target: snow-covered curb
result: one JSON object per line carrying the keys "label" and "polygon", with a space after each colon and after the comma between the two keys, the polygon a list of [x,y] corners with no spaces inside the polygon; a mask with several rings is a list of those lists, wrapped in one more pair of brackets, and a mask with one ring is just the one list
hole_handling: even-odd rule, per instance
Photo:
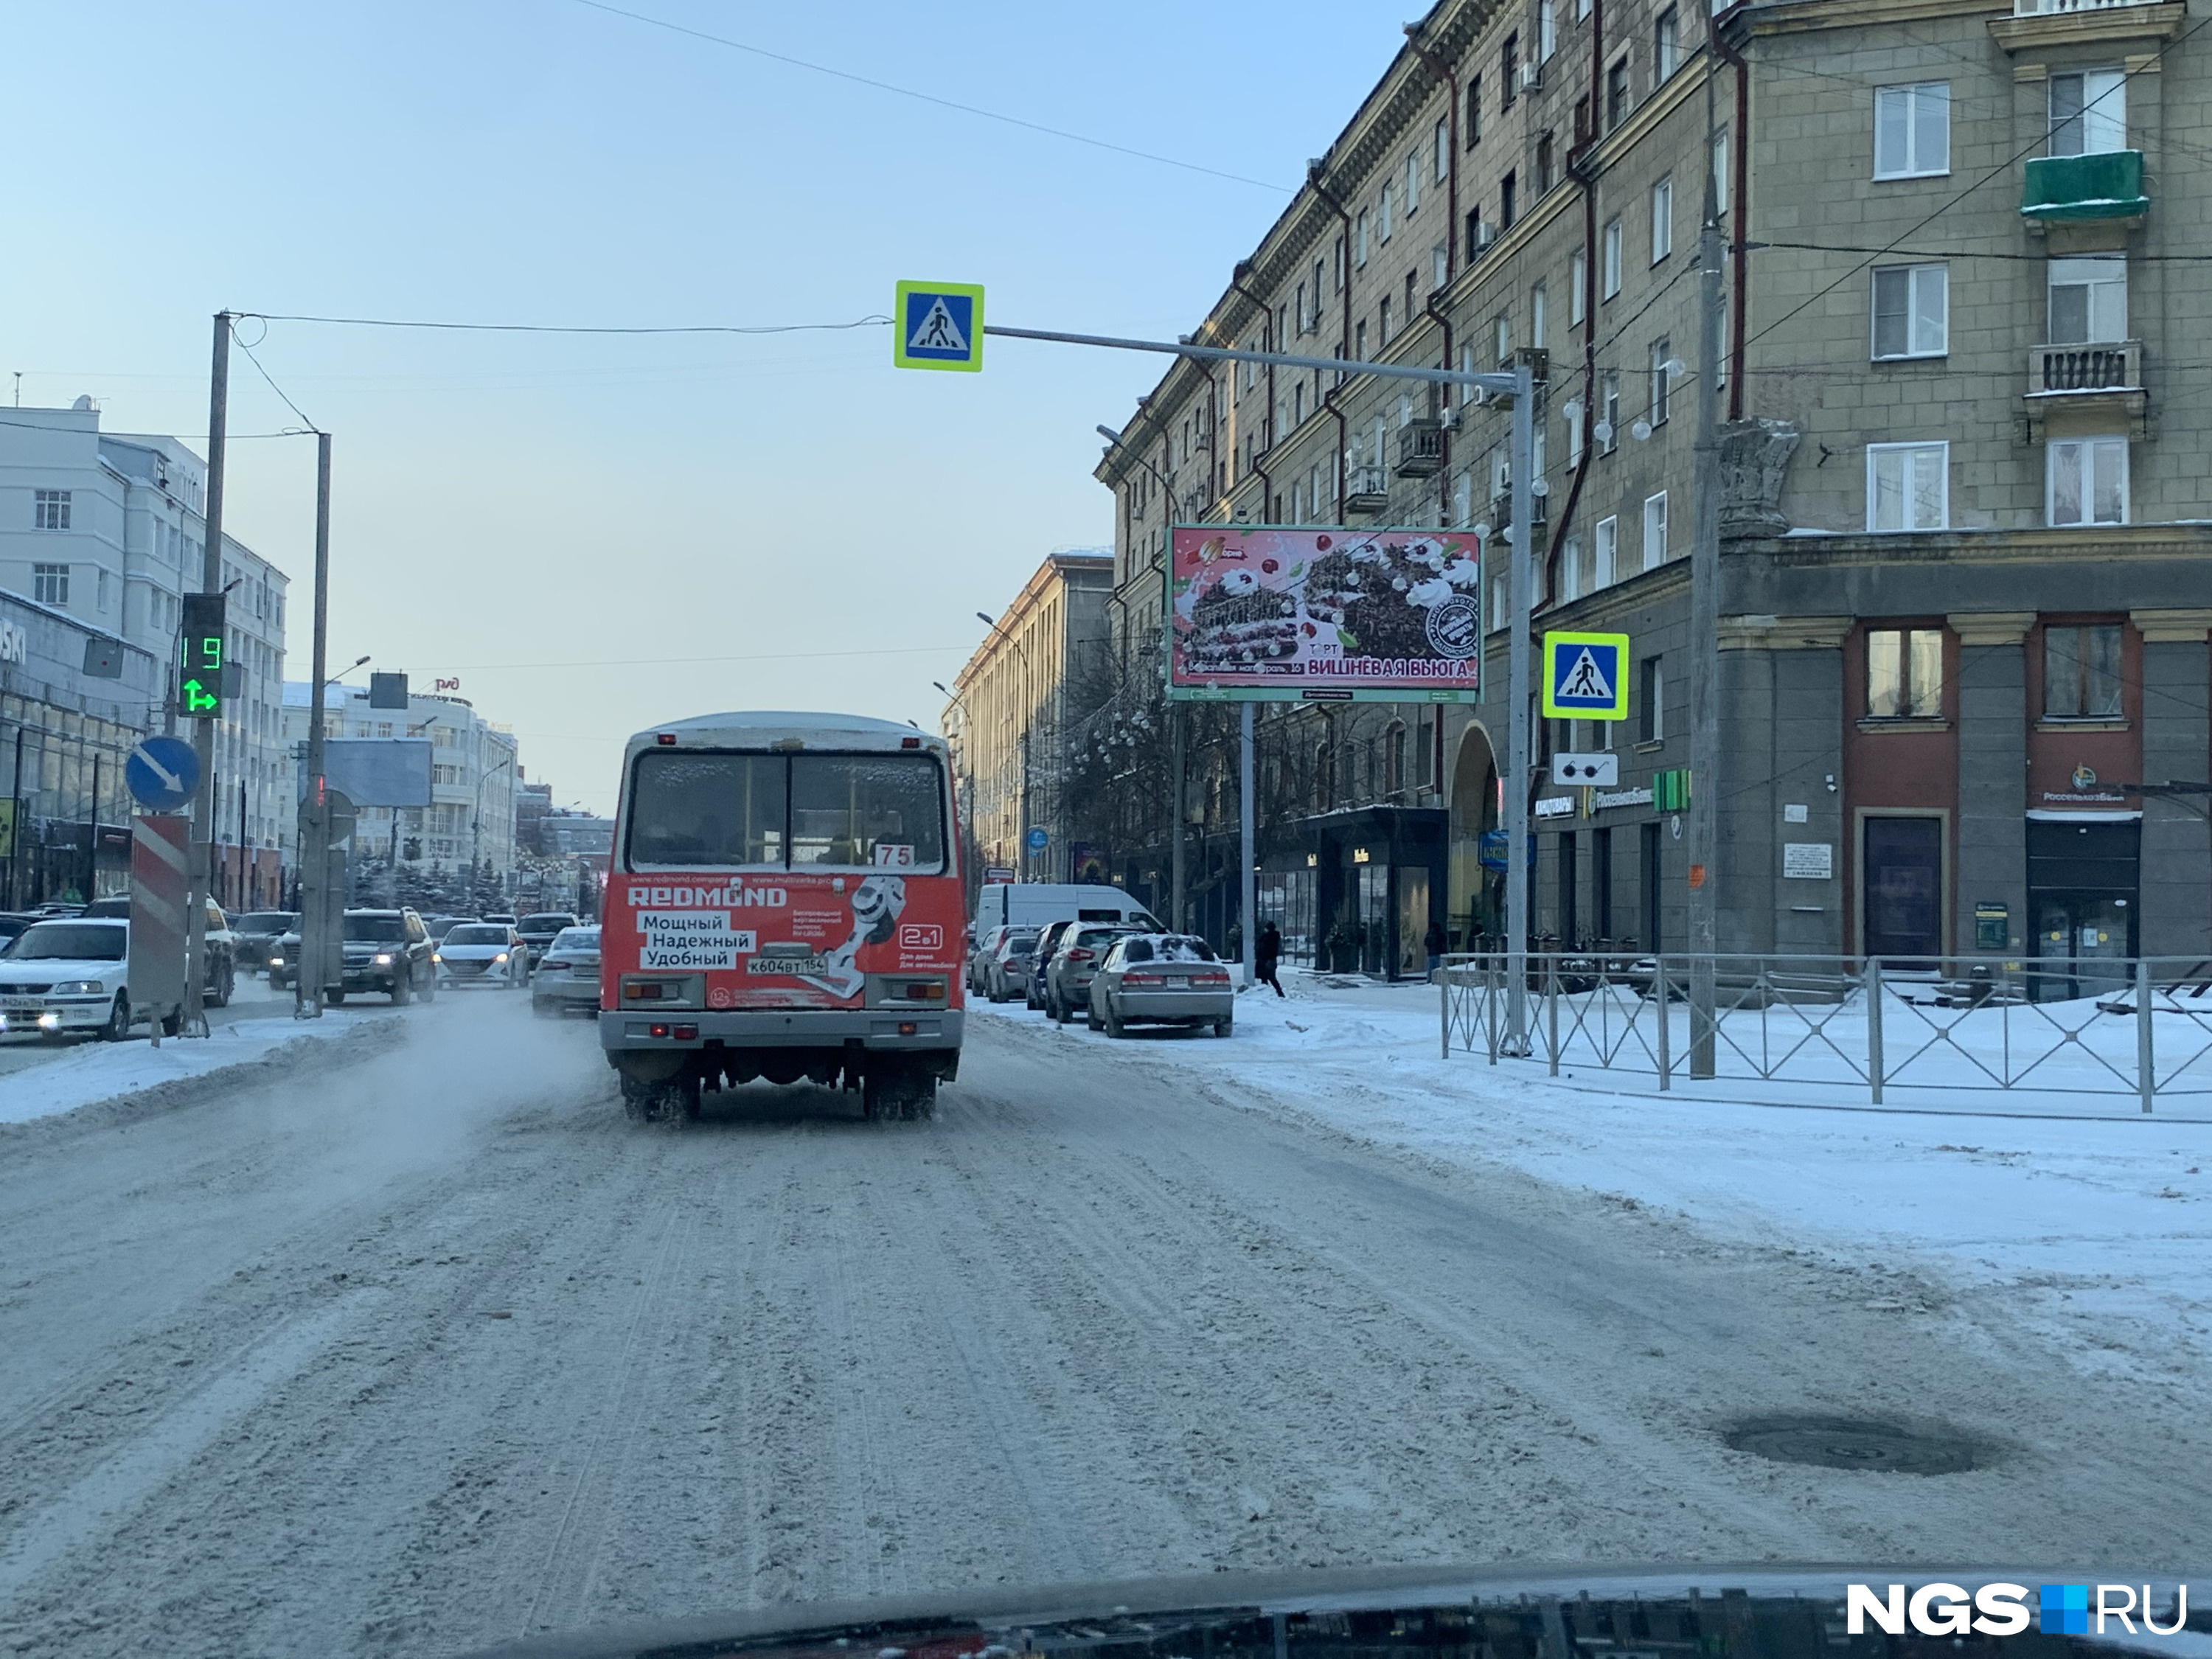
{"label": "snow-covered curb", "polygon": [[283,1016],[216,1024],[206,1039],[166,1038],[157,1048],[143,1037],[122,1043],[80,1044],[57,1050],[51,1060],[0,1075],[0,1134],[40,1120],[124,1101],[155,1109],[204,1097],[209,1088],[241,1085],[252,1073],[280,1070],[324,1045],[382,1033],[388,1014],[327,1011],[320,1019],[301,1022]]}
{"label": "snow-covered curb", "polygon": [[[1143,1032],[1115,1048],[1200,1082],[1209,1096],[1246,1109],[1297,1114],[1361,1140],[1448,1164],[1505,1163],[1549,1181],[1682,1214],[1717,1237],[1763,1248],[1812,1253],[1875,1275],[1873,1304],[1906,1317],[1940,1317],[1970,1303],[2052,1337],[2077,1366],[2212,1395],[2212,1122],[2094,1109],[2082,1116],[2008,1115],[2004,1096],[1958,1092],[1956,1113],[1855,1109],[1767,1083],[1762,1102],[1649,1092],[1641,1080],[1600,1073],[1549,1079],[1540,1066],[1438,1056],[1437,992],[1425,986],[1357,985],[1286,972],[1286,1001],[1262,988],[1239,996],[1235,1037]],[[1054,1033],[1038,1013],[976,1002],[976,1011],[1036,1030],[1039,1041],[1107,1043],[1077,1022]]]}

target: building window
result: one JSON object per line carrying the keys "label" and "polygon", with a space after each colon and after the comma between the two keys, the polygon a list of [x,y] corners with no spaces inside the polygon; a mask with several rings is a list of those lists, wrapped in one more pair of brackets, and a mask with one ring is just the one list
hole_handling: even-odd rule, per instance
{"label": "building window", "polygon": [[2124,257],[2058,258],[2049,261],[2047,340],[2053,344],[2124,341],[2128,337],[2127,302],[2127,267]]}
{"label": "building window", "polygon": [[1583,568],[1583,539],[1579,534],[1570,534],[1564,542],[1560,558],[1561,587],[1560,599],[1571,602],[1590,591],[1587,579],[1587,572]]}
{"label": "building window", "polygon": [[1346,276],[1346,245],[1344,237],[1339,234],[1333,245],[1332,268],[1333,292],[1341,294]]}
{"label": "building window", "polygon": [[69,530],[71,526],[71,491],[40,489],[34,492],[34,528],[40,530]]}
{"label": "building window", "polygon": [[1575,0],[1575,17],[1577,21],[1589,20],[1593,12],[1593,0]]}
{"label": "building window", "polygon": [[2118,623],[2072,627],[2047,627],[2044,633],[2045,717],[2053,719],[2117,719],[2122,717],[2121,680],[2122,629]]}
{"label": "building window", "polygon": [[1433,178],[1436,182],[1443,183],[1449,176],[1450,164],[1449,146],[1449,121],[1448,117],[1439,117],[1435,125],[1433,134]]}
{"label": "building window", "polygon": [[1663,177],[1652,185],[1650,192],[1651,222],[1650,237],[1650,262],[1655,264],[1670,256],[1672,245],[1672,191],[1671,174]]}
{"label": "building window", "polygon": [[1501,234],[1510,228],[1516,218],[1516,179],[1515,172],[1508,170],[1500,179],[1499,231]]}
{"label": "building window", "polygon": [[1623,229],[1620,219],[1617,217],[1607,221],[1601,234],[1601,298],[1610,300],[1620,293],[1622,279]]}
{"label": "building window", "polygon": [[104,567],[96,568],[95,592],[97,610],[104,614],[110,607],[110,574]]}
{"label": "building window", "polygon": [[1871,719],[1934,719],[1942,716],[1943,637],[1941,629],[1870,629],[1866,635],[1866,685],[1865,715]]}
{"label": "building window", "polygon": [[2049,82],[2050,154],[2061,156],[2104,153],[2127,149],[2124,76],[2118,70],[2100,70],[2051,76]]}
{"label": "building window", "polygon": [[1479,72],[1469,76],[1466,94],[1464,122],[1466,147],[1470,149],[1474,149],[1481,136],[1481,76]]}
{"label": "building window", "polygon": [[1879,179],[1941,175],[1949,172],[1949,89],[1948,82],[1936,82],[1875,88],[1875,177]]}
{"label": "building window", "polygon": [[1601,454],[1611,454],[1616,447],[1619,428],[1620,376],[1617,368],[1601,371],[1599,384],[1599,421],[1592,431]]}
{"label": "building window", "polygon": [[1550,191],[1556,183],[1556,155],[1553,135],[1547,131],[1539,137],[1535,148],[1535,188],[1540,198]]}
{"label": "building window", "polygon": [[1517,90],[1519,46],[1517,32],[1506,35],[1501,47],[1500,60],[1501,87],[1500,96],[1501,106],[1510,105],[1515,100]]}
{"label": "building window", "polygon": [[1394,227],[1393,214],[1392,185],[1387,182],[1382,185],[1379,195],[1376,225],[1376,236],[1379,243],[1386,244],[1391,240]]}
{"label": "building window", "polygon": [[1449,279],[1449,249],[1447,244],[1438,243],[1431,249],[1431,289],[1440,292],[1448,286]]}
{"label": "building window", "polygon": [[1665,423],[1668,417],[1668,398],[1672,377],[1672,356],[1669,337],[1662,337],[1651,343],[1649,355],[1650,372],[1650,423],[1656,428]]}
{"label": "building window", "polygon": [[1384,743],[1384,793],[1393,794],[1400,793],[1407,787],[1407,729],[1402,723],[1394,722],[1386,731]]}
{"label": "building window", "polygon": [[1533,349],[1542,350],[1547,348],[1547,297],[1546,285],[1540,282],[1533,286],[1531,292],[1531,320],[1530,343]]}
{"label": "building window", "polygon": [[69,603],[70,568],[68,564],[51,563],[33,563],[33,599],[38,603],[64,607]]}
{"label": "building window", "polygon": [[1370,218],[1368,211],[1363,209],[1358,215],[1355,224],[1354,242],[1354,264],[1357,268],[1364,269],[1368,263],[1370,239]]}
{"label": "building window", "polygon": [[1663,742],[1666,729],[1665,725],[1663,660],[1660,655],[1641,659],[1639,678],[1639,741],[1648,743]]}
{"label": "building window", "polygon": [[1948,266],[1941,264],[1878,268],[1873,273],[1873,357],[1877,360],[1944,356],[1948,349]]}
{"label": "building window", "polygon": [[1729,208],[1729,135],[1724,130],[1715,134],[1711,142],[1710,156],[1711,195],[1717,211],[1725,213]]}
{"label": "building window", "polygon": [[1656,568],[1667,559],[1668,494],[1662,491],[1646,498],[1644,506],[1643,566],[1647,570]]}
{"label": "building window", "polygon": [[1378,301],[1378,344],[1386,349],[1391,337],[1391,302],[1387,295]]}
{"label": "building window", "polygon": [[1867,449],[1867,528],[1874,532],[1939,530],[1948,527],[1948,443],[1876,443]]}
{"label": "building window", "polygon": [[1407,156],[1405,173],[1405,215],[1408,219],[1418,210],[1421,171],[1419,154],[1416,151]]}
{"label": "building window", "polygon": [[1674,74],[1680,64],[1679,12],[1670,5],[1657,15],[1655,28],[1655,75],[1657,81],[1663,82]]}
{"label": "building window", "polygon": [[1494,361],[1502,368],[1510,360],[1512,350],[1510,322],[1508,315],[1501,313],[1493,321],[1493,337]]}
{"label": "building window", "polygon": [[1548,61],[1556,50],[1556,23],[1555,0],[1538,0],[1537,18],[1537,47],[1536,57],[1539,63]]}
{"label": "building window", "polygon": [[2053,441],[2047,447],[2048,523],[2052,528],[2127,523],[2128,449],[2126,439],[2116,436]]}
{"label": "building window", "polygon": [[1570,319],[1571,326],[1580,327],[1586,319],[1586,292],[1588,282],[1588,262],[1586,252],[1577,250],[1571,255],[1569,274]]}
{"label": "building window", "polygon": [[1630,111],[1629,72],[1628,62],[1625,57],[1607,70],[1605,85],[1605,113],[1606,131],[1609,133],[1618,128],[1626,119]]}

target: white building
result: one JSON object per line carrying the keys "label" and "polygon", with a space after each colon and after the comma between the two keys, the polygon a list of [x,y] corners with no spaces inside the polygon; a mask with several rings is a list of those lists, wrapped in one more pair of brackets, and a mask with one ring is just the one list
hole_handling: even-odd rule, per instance
{"label": "white building", "polygon": [[[396,842],[398,863],[419,872],[459,872],[475,867],[511,889],[516,864],[516,805],[520,786],[517,743],[507,726],[485,720],[465,699],[447,695],[414,694],[406,709],[371,708],[366,689],[335,684],[325,691],[326,738],[428,738],[433,744],[432,805],[427,808],[362,807],[354,843],[361,850],[389,856]],[[283,730],[289,763],[299,765],[308,734],[311,686],[303,681],[284,686]],[[301,787],[295,771],[291,787],[295,799]]]}
{"label": "white building", "polygon": [[[0,586],[94,628],[118,635],[166,665],[175,663],[182,595],[201,587],[205,461],[173,437],[103,434],[98,410],[83,404],[69,410],[9,409],[0,428]],[[222,571],[229,598],[229,660],[240,668],[235,693],[217,725],[213,771],[218,897],[242,908],[277,902],[289,862],[295,822],[283,733],[282,698],[288,578],[273,565],[226,534]],[[161,729],[164,710],[149,710],[150,729]]]}

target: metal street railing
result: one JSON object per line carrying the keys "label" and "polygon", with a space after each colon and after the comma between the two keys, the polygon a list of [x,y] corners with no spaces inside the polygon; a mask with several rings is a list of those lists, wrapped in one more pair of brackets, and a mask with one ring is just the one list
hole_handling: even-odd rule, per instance
{"label": "metal street railing", "polygon": [[1662,1091],[1686,1079],[1795,1082],[1863,1094],[1879,1105],[1889,1087],[2048,1091],[2069,1095],[2133,1096],[2148,1113],[2160,1096],[2212,1096],[2212,958],[1863,958],[1801,955],[1642,956],[1554,951],[1528,955],[1526,1053],[1512,1053],[1505,959],[1502,955],[1451,955],[1439,969],[1443,1054],[1483,1054],[1490,1061],[1542,1060],[1554,1077],[1565,1066],[1655,1074]]}

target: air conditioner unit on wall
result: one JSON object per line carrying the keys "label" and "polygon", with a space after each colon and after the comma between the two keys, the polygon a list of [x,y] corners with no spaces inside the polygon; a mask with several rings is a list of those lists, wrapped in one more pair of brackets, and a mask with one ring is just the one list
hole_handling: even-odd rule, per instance
{"label": "air conditioner unit on wall", "polygon": [[1525,93],[1540,89],[1542,83],[1542,70],[1540,64],[1531,62],[1520,66],[1518,73],[1518,88]]}

